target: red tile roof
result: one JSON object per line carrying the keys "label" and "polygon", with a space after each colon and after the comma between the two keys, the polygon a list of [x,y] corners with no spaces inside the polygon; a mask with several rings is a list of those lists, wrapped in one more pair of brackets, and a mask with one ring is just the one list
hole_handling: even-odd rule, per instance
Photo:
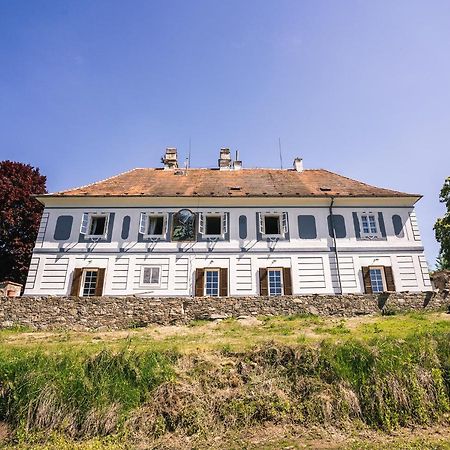
{"label": "red tile roof", "polygon": [[421,197],[417,194],[409,194],[373,186],[321,169],[298,172],[294,170],[262,169],[223,170],[213,169],[190,169],[186,172],[180,169],[168,170],[145,168],[138,168],[86,186],[46,195],[49,196],[135,196],[164,197],[280,197],[323,197],[327,196],[346,197]]}

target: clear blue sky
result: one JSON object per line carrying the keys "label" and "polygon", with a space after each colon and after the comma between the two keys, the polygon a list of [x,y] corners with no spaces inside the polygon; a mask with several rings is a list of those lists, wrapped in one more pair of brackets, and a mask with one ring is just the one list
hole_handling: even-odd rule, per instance
{"label": "clear blue sky", "polygon": [[303,157],[306,168],[326,168],[373,184],[425,195],[417,210],[429,262],[434,263],[438,248],[432,228],[435,218],[444,213],[437,196],[445,177],[450,175],[450,1],[282,1],[216,0],[152,1],[78,1],[0,0],[0,158],[25,162],[38,166],[48,177],[48,187],[52,191],[92,182],[131,168],[158,166],[165,146],[177,146],[183,159],[192,138],[192,166],[215,166],[220,146],[239,150],[245,166],[279,167],[278,140],[280,136],[285,166],[289,166],[296,155]]}

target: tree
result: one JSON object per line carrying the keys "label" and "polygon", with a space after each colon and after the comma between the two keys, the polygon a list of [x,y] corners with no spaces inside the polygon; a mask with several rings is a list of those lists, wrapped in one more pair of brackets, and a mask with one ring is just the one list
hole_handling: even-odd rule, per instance
{"label": "tree", "polygon": [[39,226],[43,207],[32,195],[46,193],[46,177],[40,174],[39,169],[23,163],[8,161],[0,161],[0,281],[9,280],[24,284],[26,280],[27,272]]}
{"label": "tree", "polygon": [[434,226],[436,239],[440,244],[441,246],[437,263],[438,269],[450,269],[450,177],[447,177],[441,190],[439,200],[446,205],[447,212],[442,218],[438,218]]}

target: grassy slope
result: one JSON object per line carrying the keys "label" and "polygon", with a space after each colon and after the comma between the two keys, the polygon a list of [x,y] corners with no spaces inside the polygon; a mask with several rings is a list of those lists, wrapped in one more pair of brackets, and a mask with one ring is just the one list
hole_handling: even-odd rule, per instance
{"label": "grassy slope", "polygon": [[[351,422],[363,428],[389,430],[413,423],[427,425],[445,420],[449,408],[450,366],[450,320],[447,314],[415,314],[384,317],[366,317],[340,320],[314,317],[275,317],[246,321],[228,320],[218,323],[198,322],[186,327],[153,327],[123,331],[91,333],[0,331],[0,419],[8,422],[15,432],[15,442],[28,449],[34,440],[38,442],[34,448],[76,448],[73,439],[87,439],[78,448],[126,448],[129,442],[158,442],[179,447],[180,439],[190,439],[192,446],[203,448],[225,445],[229,448],[278,448],[283,444],[296,446],[295,429],[305,427],[318,426],[322,428]],[[241,441],[242,432],[269,424],[279,428],[292,427],[287,437],[275,437],[273,444],[253,446],[251,439]],[[447,448],[439,436],[412,436],[411,448]],[[405,448],[405,440],[388,442],[387,448]],[[211,430],[224,438],[211,444]],[[360,447],[366,444],[355,439],[346,443]],[[46,447],[41,444],[43,437],[49,442]]]}

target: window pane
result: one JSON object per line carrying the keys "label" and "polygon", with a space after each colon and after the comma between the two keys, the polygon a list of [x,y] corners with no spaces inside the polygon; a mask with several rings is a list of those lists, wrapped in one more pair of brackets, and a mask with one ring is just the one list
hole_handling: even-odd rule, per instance
{"label": "window pane", "polygon": [[106,216],[93,216],[91,219],[90,235],[104,235],[105,233]]}
{"label": "window pane", "polygon": [[282,295],[282,280],[281,271],[279,270],[270,270],[268,271],[269,283],[269,295]]}
{"label": "window pane", "polygon": [[159,267],[153,267],[151,271],[151,284],[158,284],[159,282],[159,275],[160,271]]}
{"label": "window pane", "polygon": [[143,271],[142,282],[144,284],[153,284],[151,285],[159,284],[160,268],[158,267],[144,267]]}
{"label": "window pane", "polygon": [[382,270],[380,269],[370,269],[370,278],[371,282],[372,290],[374,293],[383,292],[384,290],[383,281]]}
{"label": "window pane", "polygon": [[206,271],[206,272],[205,295],[210,296],[218,296],[219,294],[219,275],[218,271]]}
{"label": "window pane", "polygon": [[280,217],[278,216],[264,216],[265,228],[265,234],[280,234]]}
{"label": "window pane", "polygon": [[222,218],[221,216],[206,216],[205,219],[206,230],[205,230],[207,235],[220,235],[222,232],[221,228]]}
{"label": "window pane", "polygon": [[369,217],[369,225],[370,233],[374,233],[375,234],[377,233],[377,229],[376,225],[375,216],[371,215]]}
{"label": "window pane", "polygon": [[369,226],[368,219],[366,215],[361,216],[362,222],[363,233],[368,234],[369,232]]}
{"label": "window pane", "polygon": [[87,297],[94,296],[95,294],[96,287],[97,281],[97,271],[91,271],[87,270],[89,271],[85,271],[85,275],[83,289],[83,293],[82,295]]}
{"label": "window pane", "polygon": [[163,224],[164,220],[163,216],[149,216],[148,223],[148,234],[151,235],[162,235],[163,233]]}

